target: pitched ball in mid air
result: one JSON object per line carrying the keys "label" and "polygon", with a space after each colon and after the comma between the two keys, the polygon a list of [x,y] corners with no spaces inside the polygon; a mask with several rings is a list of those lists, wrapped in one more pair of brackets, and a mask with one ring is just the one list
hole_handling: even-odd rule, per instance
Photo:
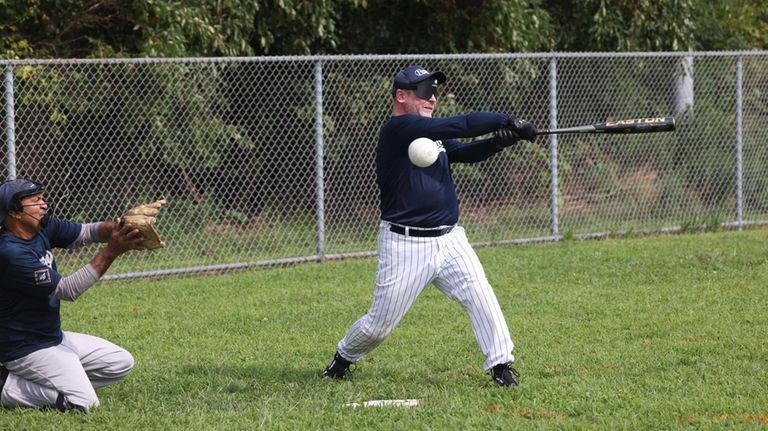
{"label": "pitched ball in mid air", "polygon": [[408,149],[408,155],[411,162],[418,167],[427,167],[433,164],[437,160],[439,153],[439,149],[436,142],[428,138],[417,138],[410,143]]}

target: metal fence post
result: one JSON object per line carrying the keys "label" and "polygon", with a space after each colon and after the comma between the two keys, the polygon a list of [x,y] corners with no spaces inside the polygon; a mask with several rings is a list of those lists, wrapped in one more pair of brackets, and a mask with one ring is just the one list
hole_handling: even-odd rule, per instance
{"label": "metal fence post", "polygon": [[324,135],[323,116],[323,82],[322,61],[317,61],[314,68],[315,74],[315,150],[316,184],[316,217],[317,239],[317,255],[320,260],[324,259],[325,239],[324,184],[324,143],[323,139]]}
{"label": "metal fence post", "polygon": [[7,160],[7,179],[16,179],[15,136],[15,122],[13,76],[13,65],[6,65],[4,72],[4,78],[6,101],[5,109],[6,113],[6,128]]}
{"label": "metal fence post", "polygon": [[[549,134],[550,146],[550,158],[551,180],[550,184],[551,220],[551,235],[556,238],[559,236],[559,212],[558,199],[559,195],[558,174],[558,143],[557,134]],[[553,129],[557,127],[557,69],[556,58],[551,58],[549,64],[549,128]]]}
{"label": "metal fence post", "polygon": [[743,86],[743,57],[738,56],[736,66],[736,107],[735,105],[736,113],[735,135],[736,145],[736,200],[736,222],[739,230],[743,229],[743,166],[742,153],[743,149],[742,134],[742,126],[743,112],[742,108]]}

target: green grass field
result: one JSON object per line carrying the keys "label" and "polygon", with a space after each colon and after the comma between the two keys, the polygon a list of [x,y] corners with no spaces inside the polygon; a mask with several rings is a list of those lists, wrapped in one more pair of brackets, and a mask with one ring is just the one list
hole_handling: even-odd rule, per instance
{"label": "green grass field", "polygon": [[[78,429],[99,430],[401,429],[406,430],[566,429],[575,430],[768,429],[768,230],[751,230],[585,242],[575,241],[482,249],[478,252],[503,308],[514,339],[522,385],[517,388],[496,388],[481,368],[482,359],[461,308],[429,287],[390,338],[355,366],[352,380],[330,382],[319,377],[344,332],[370,305],[376,259],[339,261],[207,276],[103,282],[74,303],[63,305],[64,329],[100,335],[132,351],[137,362],[133,373],[120,384],[99,390],[102,406],[86,415],[32,410],[0,410],[0,430]],[[376,407],[352,409],[344,404],[374,399],[420,399],[417,408]]]}

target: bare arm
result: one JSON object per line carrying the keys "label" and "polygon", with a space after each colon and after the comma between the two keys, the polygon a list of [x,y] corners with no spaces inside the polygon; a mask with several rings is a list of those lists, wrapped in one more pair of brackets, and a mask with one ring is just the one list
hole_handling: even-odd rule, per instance
{"label": "bare arm", "polygon": [[91,260],[90,264],[100,277],[103,275],[111,265],[117,257],[130,250],[144,250],[142,245],[143,239],[139,230],[128,224],[113,222],[104,222],[99,227],[99,237],[102,241],[106,240],[107,245],[99,251],[95,257]]}

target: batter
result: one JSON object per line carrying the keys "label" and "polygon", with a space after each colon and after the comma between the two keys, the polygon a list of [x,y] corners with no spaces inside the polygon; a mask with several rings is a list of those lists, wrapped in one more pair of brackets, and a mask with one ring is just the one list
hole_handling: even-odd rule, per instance
{"label": "batter", "polygon": [[[350,365],[358,361],[387,338],[426,286],[432,283],[444,294],[460,304],[467,313],[477,342],[485,358],[484,367],[498,386],[518,386],[518,372],[510,366],[514,360],[512,340],[500,306],[478,258],[468,241],[463,228],[458,226],[459,204],[449,163],[473,163],[483,161],[521,139],[532,140],[536,137],[536,125],[502,113],[479,112],[438,119],[431,118],[437,102],[436,88],[447,79],[442,72],[431,73],[420,66],[410,66],[396,73],[392,89],[393,104],[392,116],[381,128],[376,155],[377,178],[381,200],[381,222],[378,237],[378,265],[372,305],[367,313],[355,322],[337,346],[337,351],[322,375],[339,380],[347,375]],[[442,150],[433,164],[424,168],[415,166],[408,158],[408,146],[413,140],[424,137],[437,141]],[[493,138],[462,143],[457,139],[477,137],[494,132]]]}

